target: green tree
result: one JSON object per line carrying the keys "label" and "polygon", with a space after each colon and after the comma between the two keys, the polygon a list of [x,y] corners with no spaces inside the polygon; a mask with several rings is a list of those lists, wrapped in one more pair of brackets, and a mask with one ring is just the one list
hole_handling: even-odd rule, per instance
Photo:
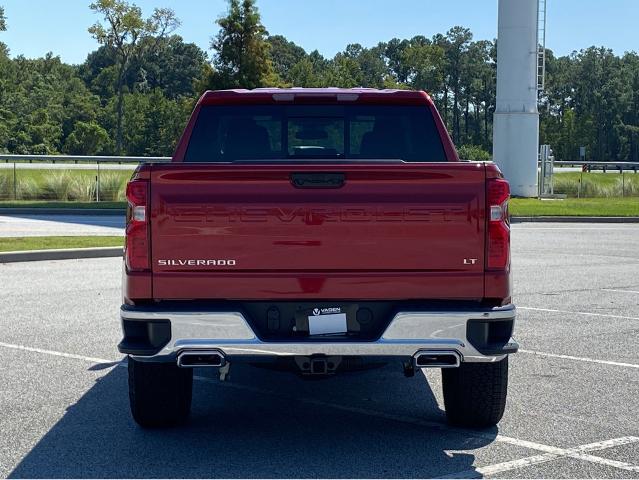
{"label": "green tree", "polygon": [[577,127],[578,121],[573,106],[573,79],[576,62],[568,56],[558,58],[548,49],[546,55],[546,80],[545,90],[540,97],[539,107],[540,115],[540,140],[542,144],[552,144],[556,159],[560,160],[576,158],[578,152],[572,151],[572,146],[566,142],[570,138],[570,143],[579,141]]}
{"label": "green tree", "polygon": [[291,83],[291,71],[293,67],[307,57],[307,53],[303,48],[288,40],[281,35],[269,36],[267,40],[270,46],[270,54],[272,63],[276,73],[281,79],[287,83]]}
{"label": "green tree", "polygon": [[5,14],[4,7],[0,6],[0,31],[6,31],[6,19]]}
{"label": "green tree", "polygon": [[389,42],[378,44],[379,48],[383,50],[386,63],[387,64],[391,74],[397,83],[402,84],[409,84],[410,67],[406,62],[406,51],[410,46],[410,42],[407,40],[401,40],[397,38],[393,38]]}
{"label": "green tree", "polygon": [[[131,61],[125,81],[126,90],[130,92],[136,89],[149,91],[159,87],[165,96],[174,99],[184,96],[194,96],[202,92],[195,91],[194,85],[199,78],[204,67],[207,63],[207,57],[205,52],[193,43],[185,43],[180,35],[172,35],[157,39],[152,37],[141,39],[140,44],[140,55]],[[99,49],[89,54],[84,64],[80,66],[79,72],[92,91],[104,98],[109,98],[114,95],[117,71],[115,55],[111,49],[102,45]]]}
{"label": "green tree", "polygon": [[583,132],[582,137],[585,141],[589,136],[590,142],[587,144],[597,160],[618,160],[620,153],[620,141],[618,127],[621,123],[621,113],[627,100],[625,93],[627,86],[622,83],[622,61],[609,49],[592,47],[577,53],[573,61],[577,61],[571,81],[574,86],[573,106],[582,127],[589,126],[589,132]]}
{"label": "green tree", "polygon": [[[166,98],[159,88],[148,92],[142,92],[138,91],[125,94],[125,114],[123,119],[124,133],[124,143],[127,154],[138,156],[170,156],[191,112],[192,106],[188,99],[177,101]],[[106,106],[103,113],[103,120],[108,126],[112,123],[117,105],[117,100],[114,96]]]}
{"label": "green tree", "polygon": [[313,63],[310,58],[303,58],[290,69],[288,73],[288,81],[292,86],[299,87],[318,87],[322,86],[322,80],[321,73],[317,71]]}
{"label": "green tree", "polygon": [[[461,80],[463,111],[463,133],[461,143],[484,144],[485,148],[489,145],[486,139],[488,135],[486,124],[487,110],[494,102],[492,93],[496,87],[495,76],[496,72],[491,63],[493,43],[488,41],[470,42],[463,59]],[[484,112],[484,136],[481,135],[482,123],[482,108]]]}
{"label": "green tree", "polygon": [[626,87],[625,92],[625,103],[620,130],[625,142],[626,159],[635,162],[639,161],[639,54],[632,52],[625,54],[622,60],[624,65],[623,74],[624,76],[623,83]]}
{"label": "green tree", "polygon": [[[5,31],[7,29],[5,13],[4,14],[4,9],[1,5],[0,8],[0,32]],[[8,49],[4,43],[0,41],[0,58],[9,56],[8,55]]]}
{"label": "green tree", "polygon": [[460,140],[461,126],[460,120],[461,116],[460,111],[460,104],[463,88],[462,81],[465,55],[472,40],[472,34],[470,30],[464,27],[456,26],[449,30],[443,40],[441,45],[444,49],[446,58],[445,71],[447,77],[446,86],[451,89],[453,98],[452,111],[452,127],[453,139],[456,143]]}
{"label": "green tree", "polygon": [[268,32],[262,24],[259,12],[255,4],[255,0],[229,0],[229,7],[227,15],[216,20],[221,29],[211,43],[211,48],[215,51],[214,64],[215,69],[210,82],[213,88],[255,88],[279,82],[270,59],[270,46],[267,40]]}
{"label": "green tree", "polygon": [[358,44],[352,44],[347,46],[344,54],[357,62],[359,71],[357,81],[359,86],[371,88],[383,88],[388,77],[388,69],[384,60],[384,50],[378,46],[369,49],[365,48]]}
{"label": "green tree", "polygon": [[49,153],[54,154],[62,151],[66,137],[70,134],[76,121],[90,121],[94,119],[100,107],[99,99],[90,93],[83,82],[77,75],[77,69],[60,61],[59,57],[48,54],[45,58],[30,60],[20,56],[12,60],[0,58],[0,143],[0,149],[16,153]]}
{"label": "green tree", "polygon": [[130,84],[136,83],[139,87],[148,91],[160,89],[165,97],[175,99],[185,96],[198,96],[201,92],[194,91],[194,84],[198,79],[207,60],[207,54],[194,43],[185,43],[181,37],[177,35],[157,39],[145,38],[142,42],[158,42],[153,46],[148,46],[142,45],[142,53],[131,70],[137,73],[135,77],[129,80]]}
{"label": "green tree", "polygon": [[340,51],[330,63],[329,69],[327,73],[327,79],[329,84],[336,87],[349,88],[360,86],[360,69],[357,60],[346,54]]}
{"label": "green tree", "polygon": [[65,141],[65,151],[70,154],[75,155],[97,155],[107,153],[110,142],[110,138],[107,131],[94,121],[88,122],[77,121],[74,126],[74,129]]}
{"label": "green tree", "polygon": [[[104,16],[104,24],[98,22],[89,28],[89,33],[101,44],[106,46],[113,51],[116,61],[117,78],[116,83],[117,104],[116,113],[116,153],[122,153],[123,141],[122,123],[124,112],[125,79],[132,62],[136,61],[146,48],[155,48],[161,39],[179,27],[180,23],[172,9],[155,9],[152,15],[147,19],[143,19],[141,8],[130,4],[125,0],[98,0],[89,6],[94,12]],[[156,40],[152,42],[145,42],[150,36]]]}
{"label": "green tree", "polygon": [[458,153],[460,159],[464,160],[481,161],[491,161],[491,155],[486,151],[479,146],[475,145],[463,145],[457,149]]}
{"label": "green tree", "polygon": [[435,44],[425,39],[412,40],[406,44],[402,49],[401,60],[403,81],[412,88],[421,90],[425,90],[435,94],[439,93],[443,89],[444,51],[441,46]]}

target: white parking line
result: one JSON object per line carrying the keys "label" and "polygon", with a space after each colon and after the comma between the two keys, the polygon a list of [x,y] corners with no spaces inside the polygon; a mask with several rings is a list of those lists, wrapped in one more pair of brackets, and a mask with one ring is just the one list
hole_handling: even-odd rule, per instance
{"label": "white parking line", "polygon": [[639,364],[635,364],[595,359],[584,357],[580,357],[536,351],[531,350],[519,349],[518,353],[523,353],[562,359],[579,361],[593,363],[601,364],[624,367],[633,368],[639,368]]}
{"label": "white parking line", "polygon": [[587,454],[587,452],[591,452],[639,442],[639,437],[627,436],[566,449],[554,447],[528,442],[521,442],[528,444],[527,448],[535,449],[543,451],[547,451],[547,453],[532,456],[516,460],[480,467],[443,476],[443,478],[467,478],[480,474],[483,476],[492,475],[548,462],[567,457],[616,468],[631,472],[639,472],[639,467],[625,462],[616,461]]}
{"label": "white parking line", "polygon": [[639,291],[634,290],[616,289],[602,288],[604,289],[600,289],[604,291],[615,292],[626,293],[635,294],[639,294]]}
{"label": "white parking line", "polygon": [[536,311],[554,313],[564,313],[577,315],[601,317],[621,319],[635,320],[639,320],[639,317],[622,316],[618,315],[596,313],[590,312],[585,312],[571,311],[555,309],[551,309],[531,307],[523,307],[517,306],[517,310],[521,310]]}
{"label": "white parking line", "polygon": [[570,454],[568,456],[573,458],[590,462],[623,470],[636,473],[639,473],[639,466],[635,465],[629,463],[590,455],[586,454]]}
{"label": "white parking line", "polygon": [[[566,449],[501,435],[494,437],[489,434],[451,427],[442,423],[421,420],[416,418],[356,407],[306,398],[295,398],[295,400],[306,403],[379,418],[449,431],[472,437],[485,439],[543,452],[544,454],[477,468],[444,476],[441,478],[462,478],[478,474],[489,475],[547,462],[560,458],[569,457],[593,463],[612,467],[630,472],[639,473],[639,467],[628,463],[599,457],[587,454],[587,452],[601,450],[627,444],[639,442],[639,437],[627,436]],[[74,359],[101,364],[111,364],[115,367],[125,367],[124,359],[116,361],[12,344],[0,342],[0,347],[66,358]],[[209,377],[194,376],[194,380],[222,385],[227,387],[280,397],[286,397],[282,393],[244,385],[234,384],[229,382],[221,383]]]}
{"label": "white parking line", "polygon": [[516,228],[514,230],[530,231],[543,230],[563,230],[596,231],[600,230],[609,231],[622,230],[635,229],[639,228],[635,223],[626,223],[621,226],[606,228],[608,227],[587,227],[585,223],[583,227],[552,227],[530,226],[523,226],[527,223],[513,223],[510,227],[514,226]]}
{"label": "white parking line", "polygon": [[91,357],[54,351],[36,348],[19,345],[11,344],[0,342],[0,347],[37,353],[45,354],[54,356],[67,358],[81,360],[93,363],[103,364],[112,363],[117,363],[120,361],[116,361]]}
{"label": "white parking line", "polygon": [[540,454],[524,458],[476,468],[462,471],[442,476],[441,478],[450,479],[463,478],[477,478],[478,475],[484,477],[504,472],[548,462],[560,458],[560,455],[550,454]]}

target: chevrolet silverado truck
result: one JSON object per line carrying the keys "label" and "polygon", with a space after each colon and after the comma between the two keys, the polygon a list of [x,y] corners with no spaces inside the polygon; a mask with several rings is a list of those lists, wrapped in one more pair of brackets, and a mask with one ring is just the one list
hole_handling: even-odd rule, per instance
{"label": "chevrolet silverado truck", "polygon": [[170,163],[143,163],[134,173],[125,191],[128,202],[121,315],[123,338],[118,349],[128,356],[130,406],[134,420],[143,427],[170,426],[186,421],[190,413],[194,367],[215,367],[224,380],[232,364],[244,363],[319,378],[395,364],[409,377],[424,368],[441,368],[445,411],[449,423],[467,427],[494,426],[503,416],[507,395],[508,355],[518,350],[512,338],[516,308],[511,304],[509,186],[494,163],[461,161],[431,98],[426,92],[364,89],[290,89],[208,91],[199,100]]}

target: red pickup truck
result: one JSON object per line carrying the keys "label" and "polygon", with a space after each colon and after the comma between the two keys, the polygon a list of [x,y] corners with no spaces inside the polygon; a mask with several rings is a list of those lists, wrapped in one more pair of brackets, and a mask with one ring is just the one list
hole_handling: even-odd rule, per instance
{"label": "red pickup truck", "polygon": [[506,399],[509,355],[519,347],[511,338],[516,313],[511,301],[510,260],[509,185],[492,163],[461,162],[431,98],[425,92],[363,89],[293,89],[209,91],[200,98],[170,164],[141,164],[127,186],[128,206],[124,267],[121,352],[128,355],[130,402],[133,418],[145,428],[185,422],[190,412],[193,367],[218,367],[222,381],[234,362],[296,372],[305,377],[323,377],[395,362],[407,376],[422,368],[441,368],[447,420],[456,425],[482,427],[496,424],[503,415]]}

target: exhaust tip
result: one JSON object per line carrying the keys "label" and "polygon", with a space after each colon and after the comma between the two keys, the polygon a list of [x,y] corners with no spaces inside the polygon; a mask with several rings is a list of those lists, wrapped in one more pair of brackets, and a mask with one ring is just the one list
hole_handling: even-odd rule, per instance
{"label": "exhaust tip", "polygon": [[177,358],[177,366],[183,368],[210,367],[220,367],[224,366],[226,362],[224,357],[219,351],[182,351]]}
{"label": "exhaust tip", "polygon": [[415,356],[415,366],[418,368],[456,368],[460,366],[461,360],[460,355],[454,351],[420,351]]}

